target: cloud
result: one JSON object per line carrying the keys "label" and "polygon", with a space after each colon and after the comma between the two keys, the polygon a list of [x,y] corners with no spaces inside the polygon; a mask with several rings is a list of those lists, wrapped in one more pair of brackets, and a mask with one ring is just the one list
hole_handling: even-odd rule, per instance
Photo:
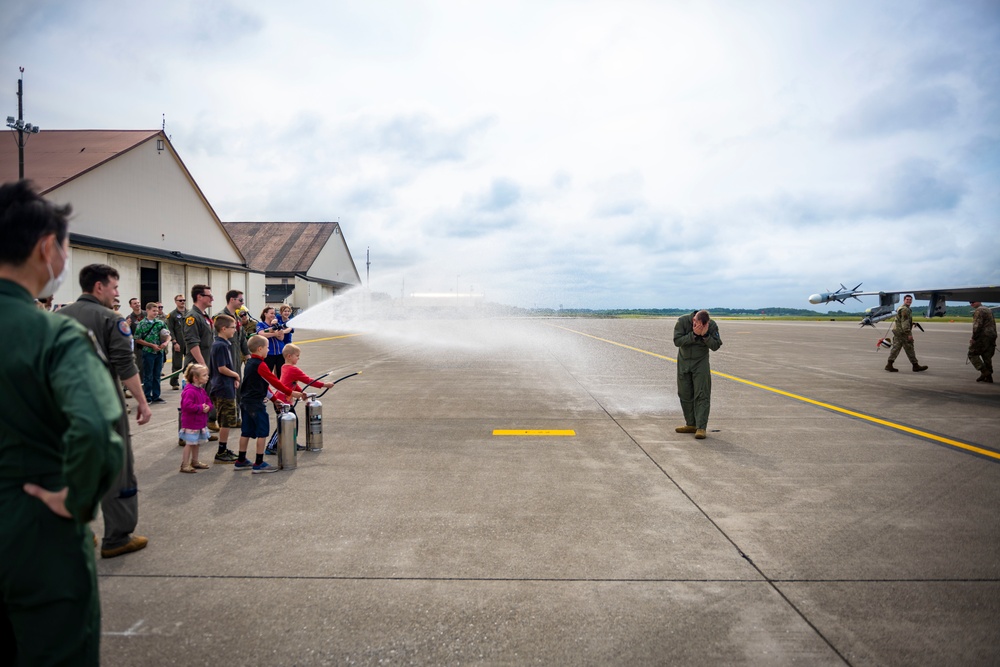
{"label": "cloud", "polygon": [[259,0],[202,4],[189,0],[161,5],[153,21],[142,4],[89,0],[77,3],[14,0],[0,45],[0,63],[26,65],[26,118],[46,128],[156,128],[164,112],[173,144],[217,213],[225,220],[340,220],[357,260],[372,247],[372,289],[392,293],[469,288],[510,304],[603,307],[800,305],[808,294],[854,279],[871,287],[996,280],[1000,125],[1000,11],[994,1],[943,3],[933,0],[819,3],[663,2],[585,3],[484,0],[470,5],[427,2],[329,3],[304,11]]}
{"label": "cloud", "polygon": [[468,157],[471,144],[494,123],[490,118],[481,118],[462,124],[449,126],[427,113],[411,113],[387,118],[365,115],[357,119],[342,131],[355,150],[395,154],[404,160],[423,164],[446,161],[460,161]]}
{"label": "cloud", "polygon": [[951,87],[944,85],[927,85],[913,88],[887,87],[867,96],[847,112],[838,122],[835,128],[837,136],[848,139],[863,139],[880,138],[906,131],[922,131],[942,128],[949,121],[956,117],[958,106],[957,95]]}

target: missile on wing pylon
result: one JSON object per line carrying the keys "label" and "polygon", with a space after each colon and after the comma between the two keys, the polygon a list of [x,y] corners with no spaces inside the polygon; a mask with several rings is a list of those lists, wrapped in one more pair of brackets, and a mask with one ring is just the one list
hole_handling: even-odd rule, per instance
{"label": "missile on wing pylon", "polygon": [[854,298],[860,301],[856,294],[859,293],[860,283],[854,288],[849,290],[841,283],[840,287],[837,291],[824,293],[814,294],[809,297],[809,302],[813,304],[818,304],[829,303],[833,300],[843,304],[847,298]]}
{"label": "missile on wing pylon", "polygon": [[891,318],[895,316],[895,312],[874,316],[867,316],[861,321],[860,326],[873,326],[877,323]]}

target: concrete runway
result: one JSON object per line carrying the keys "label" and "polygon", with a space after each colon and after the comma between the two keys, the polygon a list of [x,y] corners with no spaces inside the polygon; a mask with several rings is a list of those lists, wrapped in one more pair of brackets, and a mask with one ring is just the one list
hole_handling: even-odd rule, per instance
{"label": "concrete runway", "polygon": [[[719,321],[724,345],[714,356],[713,404],[707,440],[673,432],[682,421],[675,385],[673,320],[391,321],[373,332],[297,332],[306,372],[363,373],[340,384],[324,397],[325,450],[300,453],[298,469],[257,476],[222,464],[193,475],[180,474],[175,420],[179,393],[167,390],[150,423],[133,432],[141,499],[139,533],[151,538],[145,551],[100,562],[104,665],[314,665],[373,664],[996,665],[1000,655],[1000,384],[982,384],[964,358],[971,325],[934,321],[916,334],[916,351],[927,372],[884,372],[887,352],[874,349],[879,334],[851,323]],[[494,435],[495,430],[572,430],[576,435]]]}

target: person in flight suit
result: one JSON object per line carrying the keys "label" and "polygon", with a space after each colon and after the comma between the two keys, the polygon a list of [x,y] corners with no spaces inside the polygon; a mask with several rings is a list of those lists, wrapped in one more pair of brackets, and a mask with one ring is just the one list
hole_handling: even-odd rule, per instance
{"label": "person in flight suit", "polygon": [[173,390],[179,390],[179,373],[182,369],[183,358],[186,352],[186,344],[184,338],[184,333],[186,313],[186,300],[183,294],[178,294],[174,299],[176,308],[167,314],[167,323],[171,338],[171,344],[172,356],[170,385]]}
{"label": "person in flight suit", "polygon": [[88,525],[104,492],[112,486],[123,461],[123,445],[114,428],[122,412],[112,380],[90,335],[77,321],[36,308],[34,298],[54,294],[69,266],[68,229],[69,206],[56,206],[37,195],[26,181],[0,185],[0,311],[18,326],[0,328],[0,441],[0,664],[38,665],[45,664],[99,665],[100,609],[92,535]]}
{"label": "person in flight suit", "polygon": [[[60,310],[58,314],[73,318],[94,334],[98,345],[108,362],[112,379],[118,388],[124,383],[138,403],[137,422],[141,426],[149,421],[151,412],[140,383],[138,371],[134,363],[131,349],[132,338],[127,321],[110,307],[118,293],[118,271],[109,265],[91,264],[80,270],[79,280],[83,294],[73,303]],[[101,504],[105,527],[101,550],[102,558],[109,558],[140,550],[149,543],[146,537],[133,534],[138,522],[137,480],[134,469],[134,457],[124,399],[124,394],[117,393],[122,409],[122,416],[116,425],[116,431],[125,444],[125,463],[116,483],[103,498]]]}
{"label": "person in flight suit", "polygon": [[686,424],[675,429],[679,433],[695,433],[695,439],[702,439],[706,437],[711,398],[711,372],[709,359],[710,351],[717,351],[722,345],[717,324],[711,319],[708,311],[700,310],[679,318],[674,328],[673,341],[678,348],[677,373],[678,393]]}
{"label": "person in flight suit", "polygon": [[[202,284],[196,284],[191,289],[192,306],[186,315],[184,322],[184,340],[187,351],[184,362],[185,368],[192,363],[198,363],[208,368],[211,348],[215,338],[212,319],[207,315],[207,311],[212,305],[214,298],[210,286]],[[209,412],[209,429],[215,432],[219,431],[216,412],[214,408]],[[218,436],[213,433],[210,438],[211,441],[218,441]],[[235,461],[236,454],[230,451],[232,460]]]}
{"label": "person in flight suit", "polygon": [[198,284],[192,287],[191,295],[192,299],[192,306],[186,315],[184,323],[184,339],[187,351],[184,363],[185,368],[191,363],[197,363],[207,367],[211,348],[214,341],[214,331],[212,319],[207,315],[207,311],[211,306],[214,299],[210,286]]}
{"label": "person in flight suit", "polygon": [[898,369],[894,368],[893,363],[902,348],[905,352],[915,373],[927,370],[928,366],[920,365],[915,354],[912,331],[913,327],[911,305],[913,299],[912,295],[905,295],[903,304],[897,311],[893,328],[893,340],[885,370],[898,373]]}

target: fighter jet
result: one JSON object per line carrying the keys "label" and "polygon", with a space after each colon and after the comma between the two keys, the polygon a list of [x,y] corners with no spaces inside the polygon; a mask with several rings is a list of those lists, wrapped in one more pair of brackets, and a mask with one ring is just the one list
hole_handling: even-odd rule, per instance
{"label": "fighter jet", "polygon": [[944,316],[946,312],[946,301],[954,301],[966,303],[971,301],[992,302],[1000,301],[1000,286],[988,286],[911,290],[867,292],[860,291],[861,283],[851,290],[841,284],[840,288],[833,292],[814,294],[809,297],[809,302],[813,304],[829,303],[833,301],[843,303],[849,298],[858,299],[862,296],[878,296],[880,300],[879,306],[867,309],[865,317],[861,320],[861,326],[873,326],[879,322],[892,317],[895,313],[895,305],[899,300],[901,294],[912,294],[915,299],[929,301],[925,315],[927,318]]}

